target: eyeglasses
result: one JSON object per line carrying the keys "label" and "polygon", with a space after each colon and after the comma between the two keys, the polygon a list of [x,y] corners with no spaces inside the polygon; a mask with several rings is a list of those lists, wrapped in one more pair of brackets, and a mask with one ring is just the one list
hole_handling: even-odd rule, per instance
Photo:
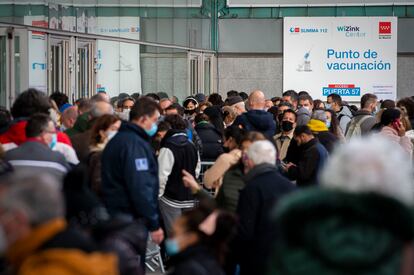
{"label": "eyeglasses", "polygon": [[51,134],[56,134],[56,130],[51,131],[53,130],[46,130],[43,132]]}

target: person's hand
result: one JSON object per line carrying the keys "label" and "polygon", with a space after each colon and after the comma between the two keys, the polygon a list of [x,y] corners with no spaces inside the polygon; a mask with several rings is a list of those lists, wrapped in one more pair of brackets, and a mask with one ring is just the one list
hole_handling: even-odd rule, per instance
{"label": "person's hand", "polygon": [[153,231],[149,234],[151,234],[151,238],[153,242],[159,245],[163,240],[164,238],[164,233],[162,229],[161,228],[157,229],[159,230]]}
{"label": "person's hand", "polygon": [[401,123],[399,123],[399,125],[397,129],[396,129],[398,133],[399,136],[401,137],[405,136],[406,130],[403,124]]}
{"label": "person's hand", "polygon": [[182,170],[183,176],[183,182],[185,187],[189,188],[192,192],[193,193],[197,193],[201,188],[197,181],[195,179],[190,173],[185,170]]}
{"label": "person's hand", "polygon": [[292,167],[296,166],[296,165],[290,162],[288,164],[287,163],[285,167],[284,165],[284,168],[286,172]]}

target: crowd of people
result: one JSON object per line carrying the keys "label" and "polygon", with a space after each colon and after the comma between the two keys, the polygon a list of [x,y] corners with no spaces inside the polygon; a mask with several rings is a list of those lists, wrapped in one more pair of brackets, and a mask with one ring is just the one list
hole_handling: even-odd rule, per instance
{"label": "crowd of people", "polygon": [[122,95],[111,98],[104,92],[70,103],[67,95],[57,92],[47,96],[34,88],[20,93],[10,110],[0,107],[0,274],[127,274],[146,274],[147,243],[159,245],[168,274],[181,275],[223,274],[232,275],[373,274],[412,274],[414,270],[414,221],[411,214],[414,204],[413,167],[412,163],[414,136],[414,98],[379,101],[376,95],[367,93],[361,97],[359,108],[344,101],[339,94],[331,94],[325,99],[314,99],[306,92],[286,91],[279,97],[267,98],[260,89],[249,93],[229,91],[225,99],[219,94],[198,94],[186,98],[182,103],[164,93]]}

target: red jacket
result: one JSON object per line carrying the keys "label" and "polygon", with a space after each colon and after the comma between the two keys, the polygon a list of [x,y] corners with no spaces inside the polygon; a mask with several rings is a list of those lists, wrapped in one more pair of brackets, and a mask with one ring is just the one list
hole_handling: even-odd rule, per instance
{"label": "red jacket", "polygon": [[[21,120],[16,122],[15,122],[11,125],[6,133],[0,135],[0,143],[3,145],[14,145],[18,146],[25,142],[27,139],[26,135],[25,130],[27,124],[27,120]],[[69,138],[65,133],[61,132],[57,132],[57,141],[61,143],[68,144],[66,145],[72,146],[71,142]]]}

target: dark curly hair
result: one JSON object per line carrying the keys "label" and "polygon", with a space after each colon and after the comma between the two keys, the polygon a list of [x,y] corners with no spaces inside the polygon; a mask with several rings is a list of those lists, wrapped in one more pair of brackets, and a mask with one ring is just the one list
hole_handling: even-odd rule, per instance
{"label": "dark curly hair", "polygon": [[170,124],[171,128],[177,130],[185,130],[187,127],[187,125],[184,119],[179,115],[169,115],[165,117],[164,121]]}
{"label": "dark curly hair", "polygon": [[18,118],[29,117],[36,113],[40,113],[49,115],[49,110],[51,107],[48,97],[44,93],[32,88],[25,91],[18,96],[13,105],[11,109],[11,113],[14,119]]}
{"label": "dark curly hair", "polygon": [[59,110],[63,105],[70,102],[67,95],[63,93],[59,92],[55,92],[50,95],[50,99],[52,99],[56,104]]}
{"label": "dark curly hair", "polygon": [[414,101],[412,98],[408,97],[400,99],[397,103],[397,107],[401,108],[403,107],[406,109],[408,117],[411,119],[413,119],[414,117]]}

